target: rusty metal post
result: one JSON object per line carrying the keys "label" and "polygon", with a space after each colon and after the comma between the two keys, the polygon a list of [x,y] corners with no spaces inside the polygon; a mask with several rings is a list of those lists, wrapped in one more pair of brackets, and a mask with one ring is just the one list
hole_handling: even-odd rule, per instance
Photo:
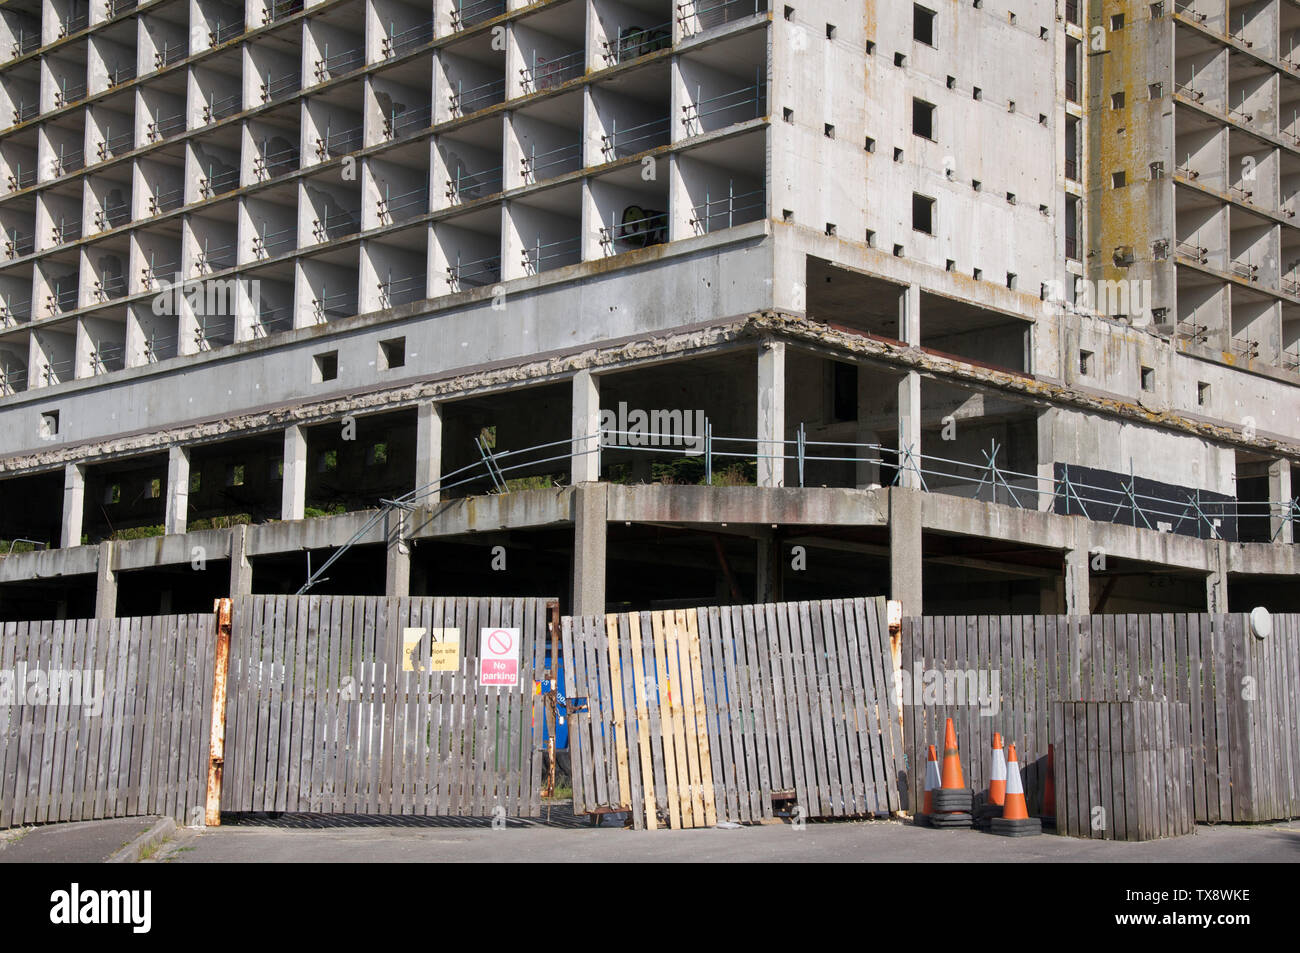
{"label": "rusty metal post", "polygon": [[[886,606],[891,657],[892,683],[889,690],[894,694],[898,710],[897,717],[901,737],[906,742],[906,733],[904,729],[904,700],[902,696],[902,649],[903,607],[901,602],[889,599]],[[910,816],[905,805],[901,810],[893,812],[895,816],[902,817]],[[909,780],[911,777],[911,764],[910,759],[906,761]],[[905,749],[904,758],[908,757]]]}
{"label": "rusty metal post", "polygon": [[232,603],[230,599],[217,599],[214,604],[217,626],[217,635],[212,696],[212,715],[210,735],[210,753],[207,786],[205,822],[206,826],[219,826],[225,743],[227,687],[231,631],[231,613]]}
{"label": "rusty metal post", "polygon": [[556,735],[558,727],[557,697],[558,687],[560,643],[560,609],[558,600],[550,600],[547,604],[548,628],[548,646],[551,662],[547,670],[552,688],[545,696],[543,713],[544,725],[548,729],[547,756],[547,773],[541,796],[549,798],[554,796],[556,780]]}

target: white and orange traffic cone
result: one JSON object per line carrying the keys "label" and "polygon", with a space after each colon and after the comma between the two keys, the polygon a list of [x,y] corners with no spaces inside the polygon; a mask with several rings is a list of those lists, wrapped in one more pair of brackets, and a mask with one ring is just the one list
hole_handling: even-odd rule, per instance
{"label": "white and orange traffic cone", "polygon": [[1014,744],[1010,744],[1007,753],[1005,799],[1002,816],[992,820],[990,829],[992,833],[1008,836],[1026,836],[1041,833],[1041,820],[1029,817]]}
{"label": "white and orange traffic cone", "polygon": [[932,827],[971,827],[973,820],[971,813],[973,798],[972,791],[966,787],[957,744],[956,733],[952,719],[948,717],[945,728],[944,751],[939,788],[933,792],[934,813],[931,819]]}
{"label": "white and orange traffic cone", "polygon": [[1007,778],[1007,768],[1002,745],[1002,736],[998,733],[994,733],[993,737],[989,795],[989,802],[1000,807],[1004,804]]}
{"label": "white and orange traffic cone", "polygon": [[934,810],[933,805],[933,792],[941,786],[938,760],[935,745],[929,745],[924,784],[924,798],[922,811],[917,820],[924,825],[928,825]]}

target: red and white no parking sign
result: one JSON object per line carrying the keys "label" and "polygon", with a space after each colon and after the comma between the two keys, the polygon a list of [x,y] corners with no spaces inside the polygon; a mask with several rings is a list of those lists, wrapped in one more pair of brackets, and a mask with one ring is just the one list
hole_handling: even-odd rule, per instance
{"label": "red and white no parking sign", "polygon": [[480,657],[479,680],[481,686],[517,687],[519,675],[519,628],[481,628],[480,633]]}

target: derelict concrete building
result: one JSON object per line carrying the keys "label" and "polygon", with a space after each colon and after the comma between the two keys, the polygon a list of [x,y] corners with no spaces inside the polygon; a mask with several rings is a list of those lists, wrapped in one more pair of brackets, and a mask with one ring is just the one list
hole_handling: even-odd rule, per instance
{"label": "derelict concrete building", "polygon": [[1060,0],[543,0],[249,0],[16,0],[0,7],[0,565],[0,619],[180,611],[231,593],[315,591],[404,594],[559,594],[573,611],[890,592],[910,612],[1106,612],[1296,606],[1291,461],[1300,456],[1300,230],[1294,217],[1300,190],[1300,8],[1292,2]]}

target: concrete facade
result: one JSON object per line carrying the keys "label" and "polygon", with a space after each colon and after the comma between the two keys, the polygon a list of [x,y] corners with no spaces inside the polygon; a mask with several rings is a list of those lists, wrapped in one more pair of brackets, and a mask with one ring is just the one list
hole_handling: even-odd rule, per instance
{"label": "concrete facade", "polygon": [[[1290,465],[1300,458],[1300,317],[1285,268],[1300,150],[1284,115],[1300,84],[1287,39],[1300,25],[1291,4],[1270,0],[1228,20],[1225,0],[1172,4],[1031,1],[1019,4],[672,2],[319,0],[305,3],[93,0],[67,7],[17,1],[0,10],[0,356],[0,553],[0,618],[141,611],[245,591],[295,591],[331,553],[348,548],[320,584],[361,593],[544,591],[587,615],[615,605],[890,592],[910,611],[1111,611],[1288,604],[1296,511]],[[660,424],[700,419],[710,438],[658,441]],[[354,540],[377,506],[412,497]]]}

